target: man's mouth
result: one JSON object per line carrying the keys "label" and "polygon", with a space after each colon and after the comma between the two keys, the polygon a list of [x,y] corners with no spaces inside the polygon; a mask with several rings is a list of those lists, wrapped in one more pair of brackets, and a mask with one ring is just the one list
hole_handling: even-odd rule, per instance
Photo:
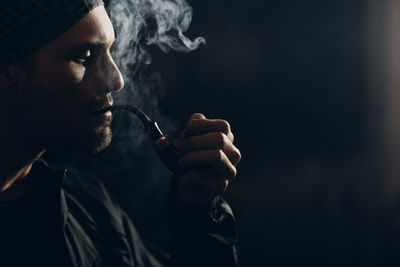
{"label": "man's mouth", "polygon": [[111,124],[112,118],[112,111],[111,113],[112,102],[101,106],[100,107],[95,109],[95,111],[91,112],[90,117],[91,115],[91,122],[94,124],[92,125],[100,126],[100,125],[104,126],[108,126]]}
{"label": "man's mouth", "polygon": [[109,115],[113,114],[111,112],[113,105],[112,101],[111,103],[108,103],[98,108],[93,112],[91,114],[92,116],[105,115]]}
{"label": "man's mouth", "polygon": [[112,116],[112,112],[108,110],[102,110],[98,112],[93,116],[97,116],[106,117]]}
{"label": "man's mouth", "polygon": [[101,116],[108,115],[106,116],[112,115],[112,113],[110,109],[105,108],[100,110],[99,110],[93,113],[92,112],[92,116]]}

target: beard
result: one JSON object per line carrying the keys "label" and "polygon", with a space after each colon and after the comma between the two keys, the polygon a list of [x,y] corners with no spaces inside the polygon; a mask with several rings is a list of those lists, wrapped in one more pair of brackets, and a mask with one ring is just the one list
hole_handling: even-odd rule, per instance
{"label": "beard", "polygon": [[[112,133],[110,125],[112,118],[103,116],[94,117],[91,115],[96,107],[96,101],[85,101],[81,100],[79,92],[82,88],[54,88],[48,89],[40,85],[32,75],[21,84],[16,91],[16,100],[19,111],[14,114],[18,116],[20,131],[30,139],[44,149],[48,150],[57,155],[91,154],[100,152],[110,144],[112,137]],[[110,98],[110,95],[104,98]]]}

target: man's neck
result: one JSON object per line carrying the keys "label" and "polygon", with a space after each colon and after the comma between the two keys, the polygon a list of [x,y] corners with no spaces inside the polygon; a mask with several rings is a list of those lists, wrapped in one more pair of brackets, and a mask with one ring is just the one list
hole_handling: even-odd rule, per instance
{"label": "man's neck", "polygon": [[[43,154],[45,150],[37,153],[33,153],[31,156],[23,157],[24,153],[20,154],[21,157],[19,162],[14,159],[14,161],[3,165],[3,167],[0,167],[0,201],[4,201],[16,199],[24,195],[29,191],[31,187],[29,181],[23,180],[29,173],[35,161],[39,159]],[[3,158],[2,162],[6,163],[10,161]]]}

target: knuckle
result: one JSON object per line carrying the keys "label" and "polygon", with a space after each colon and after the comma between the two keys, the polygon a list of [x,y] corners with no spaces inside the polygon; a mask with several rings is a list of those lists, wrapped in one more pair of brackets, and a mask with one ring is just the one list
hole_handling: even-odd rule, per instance
{"label": "knuckle", "polygon": [[222,149],[224,146],[226,142],[226,135],[224,133],[220,132],[216,132],[215,134],[215,138],[216,146],[220,149]]}
{"label": "knuckle", "polygon": [[228,134],[229,133],[231,129],[230,125],[226,120],[222,120],[221,123],[222,131],[226,134]]}
{"label": "knuckle", "polygon": [[205,116],[201,113],[195,113],[190,117],[193,118],[204,118]]}
{"label": "knuckle", "polygon": [[187,125],[187,127],[196,127],[198,124],[199,120],[203,119],[206,117],[203,114],[199,113],[194,113],[189,119]]}
{"label": "knuckle", "polygon": [[230,136],[232,144],[234,142],[235,138],[234,134],[231,132],[230,131]]}
{"label": "knuckle", "polygon": [[241,158],[242,158],[241,153],[238,149],[235,149],[233,152],[233,159],[236,165],[238,162],[240,162]]}
{"label": "knuckle", "polygon": [[216,149],[218,150],[215,150],[215,160],[218,161],[223,161],[225,156],[224,152],[220,149]]}
{"label": "knuckle", "polygon": [[236,168],[232,167],[234,168],[230,169],[229,179],[234,179],[236,177],[237,173],[237,172]]}

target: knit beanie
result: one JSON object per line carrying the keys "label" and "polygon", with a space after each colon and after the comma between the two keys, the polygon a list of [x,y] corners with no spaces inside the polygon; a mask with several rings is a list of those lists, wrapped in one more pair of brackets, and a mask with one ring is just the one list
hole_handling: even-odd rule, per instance
{"label": "knit beanie", "polygon": [[100,5],[104,5],[103,0],[0,0],[0,69],[12,63],[17,62],[32,54],[64,33],[74,25],[93,9]]}

